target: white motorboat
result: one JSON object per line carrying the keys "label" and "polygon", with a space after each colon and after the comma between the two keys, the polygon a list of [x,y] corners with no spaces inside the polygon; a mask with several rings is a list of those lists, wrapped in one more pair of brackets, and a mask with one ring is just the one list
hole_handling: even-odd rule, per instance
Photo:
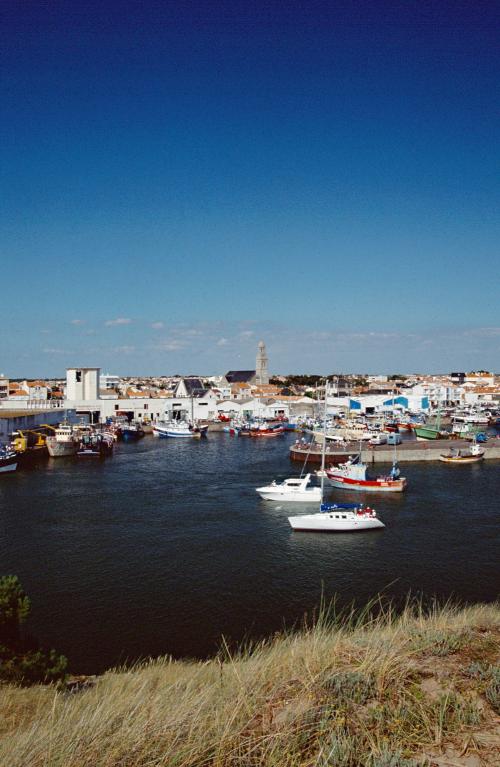
{"label": "white motorboat", "polygon": [[307,474],[302,478],[289,478],[280,483],[273,481],[270,485],[257,488],[256,491],[264,500],[273,501],[311,503],[317,503],[321,502],[321,488],[318,486],[310,486],[310,480],[311,474]]}
{"label": "white motorboat", "polygon": [[[339,504],[323,503],[324,493],[325,470],[326,441],[324,438],[322,452],[320,499],[319,513],[288,517],[289,524],[294,531],[337,532],[346,532],[363,531],[386,527],[377,516],[375,511],[369,507],[365,507],[360,504]],[[326,408],[328,389],[328,380],[325,384],[325,406],[324,419],[326,422]]]}
{"label": "white motorboat", "polygon": [[172,421],[160,422],[155,423],[153,427],[153,435],[158,437],[177,438],[199,438],[205,435],[208,429],[208,425],[204,426],[194,425],[184,420],[170,420]]}
{"label": "white motorboat", "polygon": [[377,516],[375,510],[361,505],[351,504],[321,504],[319,513],[291,517],[287,518],[291,526],[295,531],[310,532],[350,532],[384,528],[384,524]]}

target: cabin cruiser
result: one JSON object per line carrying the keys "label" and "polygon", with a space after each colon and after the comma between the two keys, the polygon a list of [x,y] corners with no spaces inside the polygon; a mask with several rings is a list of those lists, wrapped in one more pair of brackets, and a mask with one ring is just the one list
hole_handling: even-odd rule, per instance
{"label": "cabin cruiser", "polygon": [[258,488],[255,490],[264,500],[275,501],[309,503],[320,503],[321,499],[321,491],[320,487],[310,485],[311,474],[307,473],[304,478],[289,478],[280,483],[273,482],[269,485]]}

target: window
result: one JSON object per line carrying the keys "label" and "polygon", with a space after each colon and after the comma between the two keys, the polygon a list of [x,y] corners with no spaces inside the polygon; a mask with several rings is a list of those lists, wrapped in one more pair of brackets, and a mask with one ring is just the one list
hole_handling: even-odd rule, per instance
{"label": "window", "polygon": [[81,371],[76,371],[76,382],[79,383],[80,383],[82,379],[82,375]]}
{"label": "window", "polygon": [[148,404],[144,404],[144,410],[148,410]]}

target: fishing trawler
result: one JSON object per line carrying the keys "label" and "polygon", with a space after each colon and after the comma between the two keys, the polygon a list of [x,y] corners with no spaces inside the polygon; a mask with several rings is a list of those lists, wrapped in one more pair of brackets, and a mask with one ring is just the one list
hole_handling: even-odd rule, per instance
{"label": "fishing trawler", "polygon": [[329,467],[325,471],[325,475],[330,485],[337,488],[343,488],[360,491],[367,491],[402,492],[407,486],[407,482],[406,478],[400,476],[400,471],[397,463],[395,460],[389,474],[371,478],[367,477],[367,465],[361,461],[361,457],[359,454],[349,458],[346,462]]}
{"label": "fishing trawler", "polygon": [[51,457],[70,457],[75,455],[78,449],[80,442],[79,436],[76,435],[74,427],[66,421],[56,427],[54,434],[46,437],[46,444],[48,452]]}

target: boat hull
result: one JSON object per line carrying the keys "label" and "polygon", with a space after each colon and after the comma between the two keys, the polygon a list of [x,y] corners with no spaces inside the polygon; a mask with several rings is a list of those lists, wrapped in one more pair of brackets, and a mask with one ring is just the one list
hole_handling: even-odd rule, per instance
{"label": "boat hull", "polygon": [[130,430],[122,428],[121,435],[121,439],[126,442],[130,442],[137,441],[143,437],[144,437],[144,431],[140,430]]}
{"label": "boat hull", "polygon": [[443,438],[443,434],[440,430],[427,427],[417,427],[413,430],[418,440],[425,440],[438,439]]}
{"label": "boat hull", "polygon": [[13,472],[17,470],[18,460],[17,456],[9,456],[11,457],[1,458],[0,461],[0,473],[6,473]]}
{"label": "boat hull", "polygon": [[441,454],[438,459],[442,462],[449,464],[459,465],[477,463],[482,461],[485,455],[465,456],[448,456]]}
{"label": "boat hull", "polygon": [[405,478],[394,480],[357,480],[339,476],[330,476],[327,472],[327,479],[330,485],[337,488],[342,488],[356,491],[371,492],[403,492],[407,485],[407,482]]}
{"label": "boat hull", "polygon": [[46,444],[49,456],[54,457],[71,457],[75,455],[78,449],[78,443],[74,441],[57,441],[57,439],[53,437],[47,437]]}
{"label": "boat hull", "polygon": [[277,429],[273,430],[266,431],[268,430],[250,430],[249,436],[255,438],[257,437],[262,438],[272,438],[277,437],[283,434],[285,430],[282,428]]}
{"label": "boat hull", "polygon": [[155,428],[153,432],[155,436],[162,438],[175,438],[186,439],[201,438],[202,434],[201,432],[187,431],[171,431],[167,429],[166,430]]}
{"label": "boat hull", "polygon": [[303,503],[310,503],[319,504],[321,500],[321,490],[308,491],[304,493],[280,493],[279,491],[267,490],[263,488],[258,488],[257,492],[263,500],[290,503],[288,502]]}
{"label": "boat hull", "polygon": [[297,517],[289,517],[288,520],[293,530],[299,532],[327,532],[331,533],[354,532],[359,532],[384,528],[384,524],[377,518],[341,519],[333,517],[327,514],[314,514]]}

